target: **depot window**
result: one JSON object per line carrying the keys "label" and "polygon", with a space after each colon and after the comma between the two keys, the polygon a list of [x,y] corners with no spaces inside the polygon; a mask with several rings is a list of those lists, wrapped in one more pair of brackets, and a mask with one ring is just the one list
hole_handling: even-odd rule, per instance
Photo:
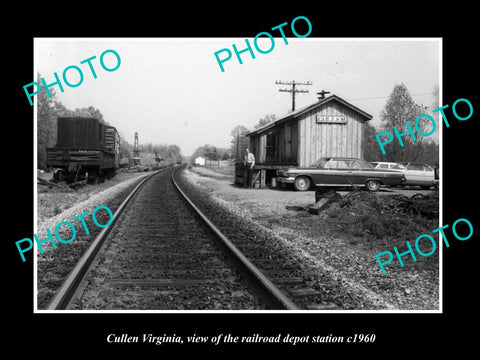
{"label": "depot window", "polygon": [[266,152],[265,154],[267,163],[268,162],[274,162],[277,160],[278,140],[278,134],[275,132],[271,132],[266,135],[266,144],[265,148]]}

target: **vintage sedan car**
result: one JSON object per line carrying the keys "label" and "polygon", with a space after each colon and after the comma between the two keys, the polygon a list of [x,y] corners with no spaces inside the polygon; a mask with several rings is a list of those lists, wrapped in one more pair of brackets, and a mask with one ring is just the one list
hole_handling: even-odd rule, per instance
{"label": "vintage sedan car", "polygon": [[407,162],[399,163],[404,166],[403,172],[407,180],[404,185],[411,186],[419,186],[423,189],[428,189],[432,186],[438,187],[438,175],[436,176],[434,169],[428,165],[420,163]]}
{"label": "vintage sedan car", "polygon": [[377,191],[383,185],[395,186],[404,184],[406,179],[403,173],[398,171],[392,170],[374,169],[372,165],[362,159],[341,157],[323,157],[311,166],[303,168],[292,168],[277,170],[277,182],[281,183],[292,184],[296,190],[301,191],[309,190],[313,185],[327,187],[345,187],[364,186],[370,191]]}

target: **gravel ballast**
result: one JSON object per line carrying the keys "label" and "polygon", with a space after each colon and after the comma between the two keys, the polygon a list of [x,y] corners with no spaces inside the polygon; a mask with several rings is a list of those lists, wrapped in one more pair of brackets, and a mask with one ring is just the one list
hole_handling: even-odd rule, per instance
{"label": "gravel ballast", "polygon": [[[383,250],[392,249],[391,243],[401,246],[400,239],[393,238],[380,245],[378,240],[372,241],[374,235],[367,233],[354,237],[339,225],[338,230],[322,228],[322,224],[333,223],[333,219],[322,219],[322,215],[312,215],[304,211],[294,211],[286,209],[287,204],[302,207],[314,204],[314,192],[302,193],[269,189],[256,189],[246,190],[233,185],[232,178],[222,178],[207,169],[194,169],[184,172],[185,183],[190,186],[194,195],[202,202],[214,213],[216,208],[217,216],[231,217],[233,221],[241,221],[244,233],[267,233],[273,243],[282,244],[282,251],[288,251],[302,263],[307,276],[311,276],[328,296],[329,300],[344,309],[353,310],[439,310],[439,284],[438,253],[428,258],[419,259],[414,263],[407,258],[405,268],[398,265],[389,267],[386,275],[381,274],[375,256],[383,245]],[[425,228],[434,229],[435,220],[426,223]],[[361,218],[352,212],[351,219]],[[376,199],[381,203],[381,195]]]}
{"label": "gravel ballast", "polygon": [[[35,233],[40,240],[48,238],[47,229],[49,229],[56,242],[57,248],[53,248],[50,240],[42,244],[43,255],[37,247],[36,269],[37,279],[37,308],[42,309],[47,305],[63,281],[102,228],[94,224],[91,215],[94,209],[101,205],[106,206],[114,213],[121,203],[142,179],[151,173],[142,173],[98,192],[98,188],[93,185],[77,195],[81,198],[87,197],[87,199],[72,205],[61,213],[45,219],[38,223]],[[67,243],[61,243],[56,238],[55,229],[58,224],[65,221],[72,223],[75,227],[76,235],[72,241]],[[67,242],[73,236],[71,228],[67,225],[63,225],[58,228],[59,236]],[[107,224],[110,218],[106,210],[102,209],[96,213],[96,220],[101,224]],[[81,219],[72,220],[72,218],[87,212],[89,214],[84,216],[85,226],[90,233],[87,234]],[[38,204],[38,212],[46,213],[40,208],[42,204]],[[91,194],[85,194],[90,188]],[[71,194],[68,199],[71,203]]]}

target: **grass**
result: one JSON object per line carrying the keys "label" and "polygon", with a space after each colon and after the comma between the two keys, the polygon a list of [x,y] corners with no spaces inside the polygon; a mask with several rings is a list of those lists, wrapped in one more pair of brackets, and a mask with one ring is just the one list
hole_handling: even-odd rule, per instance
{"label": "grass", "polygon": [[218,173],[226,175],[234,175],[235,167],[235,163],[229,160],[224,160],[217,162],[218,161],[213,161],[210,163],[207,159],[205,166],[205,168],[207,168]]}

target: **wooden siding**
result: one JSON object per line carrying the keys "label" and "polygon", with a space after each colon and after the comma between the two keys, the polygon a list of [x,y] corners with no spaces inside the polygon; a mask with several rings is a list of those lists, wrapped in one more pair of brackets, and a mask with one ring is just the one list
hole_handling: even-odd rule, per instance
{"label": "wooden siding", "polygon": [[[363,151],[362,147],[364,118],[359,114],[344,106],[337,102],[330,102],[325,105],[307,112],[299,117],[298,123],[299,137],[297,160],[299,166],[307,166],[313,163],[321,157],[328,156],[342,156],[363,158]],[[343,116],[347,119],[345,123],[316,123],[317,115]]]}
{"label": "wooden siding", "polygon": [[[262,157],[260,155],[262,147],[261,146],[260,136],[253,136],[255,137],[250,137],[249,150],[254,154],[256,162],[261,162]],[[243,164],[244,158],[243,148],[241,154],[241,160]]]}
{"label": "wooden siding", "polygon": [[[250,137],[250,149],[253,153],[258,163],[277,164],[275,163],[296,164],[297,162],[298,146],[298,128],[297,121],[293,120],[273,127],[271,130]],[[267,136],[270,134],[276,134],[276,155],[274,159],[267,159],[266,154]]]}
{"label": "wooden siding", "polygon": [[[304,166],[309,166],[320,158],[327,156],[340,156],[362,158],[364,154],[362,149],[364,126],[367,117],[361,111],[357,111],[334,99],[297,115],[279,123],[262,132],[250,135],[250,150],[254,153],[257,164],[263,164],[267,165],[278,164]],[[276,157],[269,160],[266,155],[267,135],[276,133],[277,140]],[[321,116],[321,121],[317,123],[317,116]]]}

